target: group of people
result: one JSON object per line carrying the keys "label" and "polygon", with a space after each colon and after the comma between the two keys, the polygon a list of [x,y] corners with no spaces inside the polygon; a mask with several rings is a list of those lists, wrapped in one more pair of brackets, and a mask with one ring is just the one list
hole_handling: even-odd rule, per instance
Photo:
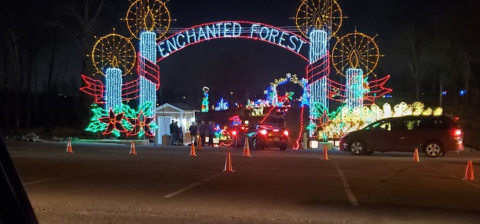
{"label": "group of people", "polygon": [[203,121],[198,126],[197,123],[193,122],[189,129],[191,136],[193,145],[196,142],[197,136],[200,135],[201,141],[202,146],[205,146],[206,136],[210,137],[209,138],[208,146],[214,147],[213,140],[213,139],[215,135],[215,129],[214,122],[210,121],[208,125]]}
{"label": "group of people", "polygon": [[[209,138],[208,146],[214,147],[213,140],[213,139],[215,135],[215,127],[213,122],[211,120],[207,125],[203,120],[198,126],[196,122],[193,122],[189,129],[191,136],[192,145],[196,143],[197,136],[200,135],[201,141],[202,146],[205,146],[206,138],[207,135]],[[170,125],[170,133],[172,137],[172,145],[178,145],[178,142],[181,141],[183,142],[183,137],[182,128],[178,126],[178,122],[176,121],[172,121]]]}

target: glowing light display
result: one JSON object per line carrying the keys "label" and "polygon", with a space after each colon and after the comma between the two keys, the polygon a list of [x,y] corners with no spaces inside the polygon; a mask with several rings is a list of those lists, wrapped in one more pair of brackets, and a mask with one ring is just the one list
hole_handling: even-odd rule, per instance
{"label": "glowing light display", "polygon": [[236,126],[241,125],[242,121],[239,116],[240,115],[235,115],[229,118],[229,120],[232,121],[231,127],[232,126]]}
{"label": "glowing light display", "polygon": [[361,69],[357,69],[349,68],[346,73],[347,74],[346,83],[346,106],[349,108],[354,109],[352,108],[362,107],[363,105],[364,96],[368,90],[369,89],[365,89],[364,85],[363,72]]}
{"label": "glowing light display", "polygon": [[107,86],[106,84],[105,99],[106,104],[105,108],[108,109],[106,110],[113,109],[118,106],[121,106],[122,102],[122,72],[120,69],[116,68],[108,68],[106,72],[106,80]]}
{"label": "glowing light display", "polygon": [[140,77],[140,82],[139,101],[140,105],[144,104],[147,102],[151,102],[156,106],[157,99],[156,92],[157,88],[157,84],[147,79],[147,73],[148,66],[147,61],[153,64],[156,62],[156,47],[155,49],[156,44],[155,39],[156,41],[156,34],[153,32],[142,32],[140,35],[140,53],[142,57],[139,57],[143,63],[139,63],[138,68],[139,73]]}
{"label": "glowing light display", "polygon": [[215,106],[215,111],[217,111],[228,110],[229,106],[227,101],[226,103],[222,97],[219,102],[218,101],[216,108]]}
{"label": "glowing light display", "polygon": [[[161,57],[159,61],[177,51],[186,47],[187,46],[209,40],[224,38],[241,38],[259,40],[280,46],[291,51],[308,61],[301,53],[303,46],[307,45],[308,41],[296,34],[276,27],[261,23],[256,23],[245,21],[220,21],[222,22],[207,23],[192,27],[181,31],[173,35],[158,43],[157,47]],[[243,32],[247,30],[250,32]]]}
{"label": "glowing light display", "polygon": [[[275,79],[272,83],[271,81],[270,85],[265,92],[267,96],[266,103],[266,105],[258,105],[261,106],[270,106],[279,107],[284,106],[285,103],[288,102],[293,99],[293,92],[287,92],[285,96],[278,96],[277,87],[283,85],[290,82],[298,85],[302,87],[304,91],[304,93],[301,97],[306,96],[307,100],[308,99],[307,92],[308,80],[304,80],[300,81],[295,74],[293,75],[289,73],[287,73],[285,78]],[[248,105],[250,104],[250,100],[247,104]],[[261,104],[261,101],[257,102]]]}
{"label": "glowing light display", "polygon": [[202,105],[201,112],[208,112],[209,110],[209,99],[208,101],[209,93],[209,88],[207,87],[203,87],[203,92],[204,96],[202,100]]}
{"label": "glowing light display", "polygon": [[321,124],[321,129],[317,129],[315,136],[322,138],[339,138],[349,132],[361,129],[378,120],[391,117],[397,117],[413,115],[414,116],[441,116],[443,111],[440,107],[434,109],[430,108],[425,108],[424,104],[420,102],[415,102],[410,105],[404,102],[396,105],[392,108],[389,103],[384,104],[382,108],[375,104],[370,106],[358,107],[352,109],[345,106],[330,114],[324,114],[329,118],[326,122]]}
{"label": "glowing light display", "polygon": [[86,131],[93,132],[103,132],[104,135],[112,134],[118,138],[123,132],[127,132],[128,136],[138,135],[140,137],[144,135],[150,136],[154,136],[154,130],[158,128],[153,122],[154,116],[151,111],[153,107],[152,103],[148,102],[140,106],[138,111],[134,110],[128,105],[122,104],[112,109],[107,110],[100,107],[96,104],[92,104],[92,110],[93,116],[90,121],[90,123],[86,129]]}

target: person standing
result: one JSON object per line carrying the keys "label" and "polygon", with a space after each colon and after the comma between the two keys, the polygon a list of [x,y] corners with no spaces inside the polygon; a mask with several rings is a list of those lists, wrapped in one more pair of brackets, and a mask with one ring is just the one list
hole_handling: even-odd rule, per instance
{"label": "person standing", "polygon": [[193,122],[189,129],[191,137],[192,144],[196,145],[197,135],[198,127],[196,123],[194,122]]}
{"label": "person standing", "polygon": [[174,120],[173,119],[169,127],[170,129],[171,141],[171,145],[176,145],[176,125]]}
{"label": "person standing", "polygon": [[213,142],[214,134],[215,136],[214,124],[211,120],[209,123],[208,129],[209,139],[209,146],[212,147],[214,146]]}
{"label": "person standing", "polygon": [[199,133],[201,138],[202,144],[202,146],[205,146],[205,141],[207,129],[207,127],[204,121],[202,121],[198,129],[199,129]]}

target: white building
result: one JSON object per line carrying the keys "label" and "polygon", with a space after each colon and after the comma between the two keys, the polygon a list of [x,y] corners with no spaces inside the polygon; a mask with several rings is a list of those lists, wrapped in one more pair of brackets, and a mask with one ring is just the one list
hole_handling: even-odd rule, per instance
{"label": "white building", "polygon": [[166,103],[156,108],[156,120],[158,127],[156,131],[156,135],[155,140],[156,144],[162,144],[162,135],[170,135],[170,125],[172,121],[177,121],[182,130],[184,134],[184,141],[190,140],[190,135],[187,131],[192,123],[195,122],[195,113],[200,111],[192,107],[182,103]]}

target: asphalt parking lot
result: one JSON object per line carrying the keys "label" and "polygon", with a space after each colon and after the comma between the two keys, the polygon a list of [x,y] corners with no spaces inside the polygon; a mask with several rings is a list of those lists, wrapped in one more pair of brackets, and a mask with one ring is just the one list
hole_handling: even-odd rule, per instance
{"label": "asphalt parking lot", "polygon": [[[357,157],[345,152],[329,151],[329,161],[322,160],[322,152],[318,150],[281,151],[274,149],[251,151],[253,158],[242,157],[242,150],[230,148],[206,148],[202,151],[197,151],[198,157],[189,157],[190,147],[171,147],[137,146],[137,155],[129,155],[130,146],[111,144],[73,144],[74,154],[65,153],[66,143],[35,143],[7,142],[12,157],[32,203],[40,223],[244,223],[480,223],[480,182],[462,180],[468,160],[473,160],[475,173],[480,173],[480,152],[468,150],[458,154],[447,154],[444,158],[432,159],[420,155],[420,163],[413,163],[411,153],[376,153],[371,156]],[[232,152],[233,173],[222,172],[227,152]]]}

